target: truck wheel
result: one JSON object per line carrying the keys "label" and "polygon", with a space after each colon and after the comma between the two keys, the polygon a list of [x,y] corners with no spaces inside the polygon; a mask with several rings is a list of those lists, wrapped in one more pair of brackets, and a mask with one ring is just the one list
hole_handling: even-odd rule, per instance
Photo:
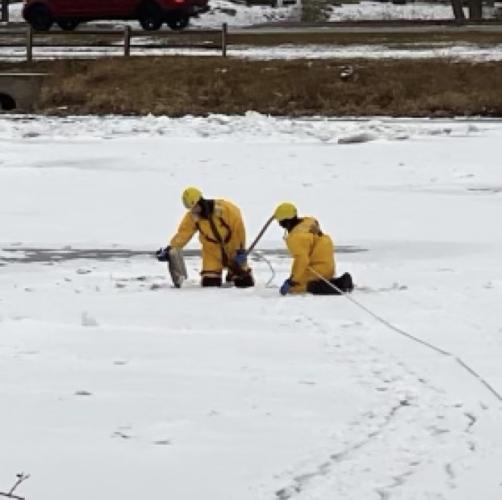
{"label": "truck wheel", "polygon": [[189,22],[189,16],[184,14],[175,14],[177,15],[172,15],[168,17],[166,21],[168,26],[173,30],[177,31],[185,29],[188,26]]}
{"label": "truck wheel", "polygon": [[139,18],[139,22],[142,28],[147,31],[155,31],[161,28],[163,22],[163,18],[161,10],[156,4],[150,3],[145,3],[140,9]]}
{"label": "truck wheel", "polygon": [[65,20],[61,20],[57,21],[58,26],[64,31],[73,31],[79,24],[79,22],[75,20],[67,19]]}
{"label": "truck wheel", "polygon": [[34,30],[39,31],[49,31],[54,21],[51,13],[48,8],[43,5],[37,4],[30,9],[27,14],[27,19],[30,24]]}

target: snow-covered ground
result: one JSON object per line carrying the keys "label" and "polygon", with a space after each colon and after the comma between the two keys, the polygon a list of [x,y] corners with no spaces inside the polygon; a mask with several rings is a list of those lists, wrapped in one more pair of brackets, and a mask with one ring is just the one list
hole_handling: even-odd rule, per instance
{"label": "snow-covered ground", "polygon": [[[502,250],[500,149],[502,122],[488,121],[274,119],[251,113],[243,117],[182,118],[47,118],[6,116],[0,117],[0,492],[9,490],[21,470],[32,475],[16,492],[28,499],[72,500],[167,497],[179,500],[222,499],[256,500],[395,499],[500,500],[502,492],[502,404],[492,392],[461,365],[462,360],[500,394],[502,387],[502,271],[499,260]],[[241,205],[251,240],[280,200],[294,201],[302,214],[314,214],[338,244],[338,272],[351,271],[358,287],[351,297],[395,326],[451,354],[443,355],[389,328],[343,297],[279,296],[277,287],[288,276],[290,261],[283,252],[282,232],[274,223],[258,248],[272,250],[252,259],[257,288],[205,290],[198,287],[200,260],[191,254],[187,259],[189,280],[181,290],[171,288],[165,269],[150,253],[165,243],[183,214],[179,192],[189,184],[199,185],[208,196],[226,196]]]}
{"label": "snow-covered ground", "polygon": [[[296,45],[260,46],[240,46],[227,49],[227,57],[248,59],[253,60],[302,59],[426,59],[434,58],[461,61],[484,62],[502,60],[502,44],[485,44],[431,43],[427,48],[421,43],[416,44],[411,43],[395,45],[320,45],[310,44],[300,46]],[[64,48],[46,47],[34,47],[33,56],[36,60],[48,60],[60,58],[94,58],[115,56],[119,57],[123,55],[123,48],[120,43],[113,47],[68,47]],[[135,56],[190,55],[194,56],[221,57],[221,49],[201,49],[179,48],[157,49],[134,48],[134,41],[130,53]],[[12,62],[26,60],[26,48],[20,47],[0,47],[0,60]],[[141,40],[142,45],[147,41]]]}
{"label": "snow-covered ground", "polygon": [[360,44],[346,45],[305,45],[300,47],[292,45],[281,45],[274,47],[242,47],[228,49],[228,56],[233,57],[261,60],[286,59],[328,59],[332,58],[343,59],[429,59],[434,58],[458,61],[471,61],[475,62],[498,61],[502,60],[502,44],[481,45],[466,43],[432,43],[425,47],[421,42],[395,45],[364,45]]}
{"label": "snow-covered ground", "polygon": [[[335,21],[370,20],[391,20],[402,19],[425,20],[450,19],[453,17],[452,7],[447,3],[410,2],[404,5],[396,5],[390,2],[378,2],[362,1],[358,3],[346,4],[333,7],[330,20]],[[493,9],[489,8],[485,8],[485,16],[488,17],[493,14]],[[468,10],[464,9],[466,16],[468,15]]]}

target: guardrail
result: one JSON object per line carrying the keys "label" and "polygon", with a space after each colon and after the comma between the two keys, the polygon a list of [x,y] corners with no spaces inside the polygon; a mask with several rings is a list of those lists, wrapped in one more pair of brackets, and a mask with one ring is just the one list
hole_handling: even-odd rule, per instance
{"label": "guardrail", "polygon": [[[129,57],[132,49],[167,49],[171,48],[214,49],[221,51],[222,57],[227,57],[228,23],[223,23],[221,29],[200,30],[166,31],[149,32],[132,30],[127,24],[122,30],[99,30],[51,31],[45,32],[35,31],[29,26],[24,30],[6,30],[0,29],[0,47],[25,48],[25,58],[27,62],[31,62],[35,59],[34,48],[84,48],[88,47],[113,48],[122,48],[122,56]],[[86,44],[81,42],[66,44],[54,44],[54,38],[62,38],[85,39],[92,37],[99,37],[101,41],[97,43]],[[133,39],[149,38],[154,40],[167,39],[167,43],[152,42],[148,43],[133,43]],[[121,40],[123,44],[119,45],[108,43],[104,43],[102,39],[113,39],[113,38]],[[23,41],[16,44],[16,37]],[[38,41],[46,39],[44,43],[37,44]],[[11,41],[4,42],[7,36]],[[170,44],[169,39],[177,41]]]}

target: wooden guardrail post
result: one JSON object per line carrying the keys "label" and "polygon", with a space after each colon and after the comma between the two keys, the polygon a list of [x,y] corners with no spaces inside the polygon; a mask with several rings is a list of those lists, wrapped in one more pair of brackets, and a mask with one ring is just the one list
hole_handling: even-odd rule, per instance
{"label": "wooden guardrail post", "polygon": [[31,26],[30,25],[27,29],[26,36],[26,61],[28,62],[32,62],[33,58],[33,30]]}
{"label": "wooden guardrail post", "polygon": [[0,21],[9,23],[9,8],[8,3],[9,5],[9,0],[1,0],[1,4]]}
{"label": "wooden guardrail post", "polygon": [[125,58],[130,56],[131,42],[131,28],[129,25],[125,25],[127,26],[124,26],[124,54]]}
{"label": "wooden guardrail post", "polygon": [[227,41],[228,27],[227,23],[223,23],[222,26],[221,41],[222,53],[222,57],[226,57],[227,55]]}

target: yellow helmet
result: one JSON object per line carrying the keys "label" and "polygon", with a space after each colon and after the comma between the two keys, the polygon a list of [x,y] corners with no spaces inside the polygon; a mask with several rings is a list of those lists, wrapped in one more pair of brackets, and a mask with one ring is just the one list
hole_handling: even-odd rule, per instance
{"label": "yellow helmet", "polygon": [[284,220],[291,219],[297,216],[297,210],[295,206],[291,203],[287,202],[282,202],[284,203],[279,204],[275,210],[274,214],[274,218],[279,222]]}
{"label": "yellow helmet", "polygon": [[198,188],[192,187],[188,187],[183,191],[182,198],[183,205],[190,210],[199,202],[202,197],[202,192]]}

